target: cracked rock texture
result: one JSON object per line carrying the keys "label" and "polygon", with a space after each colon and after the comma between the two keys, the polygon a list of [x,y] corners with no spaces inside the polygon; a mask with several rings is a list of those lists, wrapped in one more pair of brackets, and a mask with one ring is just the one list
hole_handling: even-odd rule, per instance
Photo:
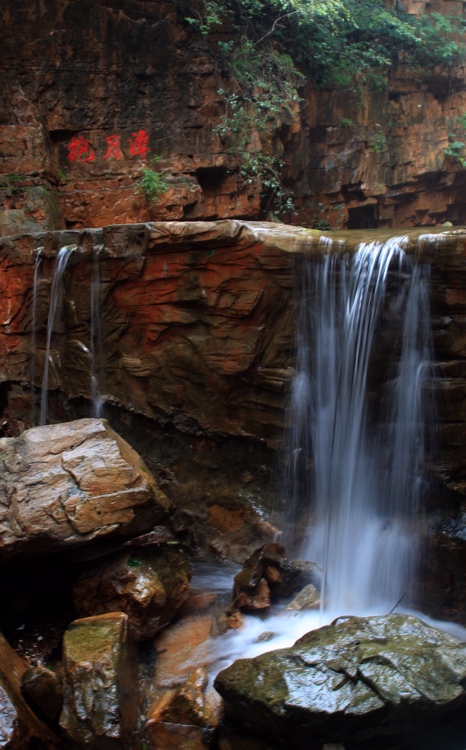
{"label": "cracked rock texture", "polygon": [[128,535],[151,528],[154,523],[168,515],[170,505],[166,497],[159,489],[136,452],[109,427],[105,420],[84,419],[69,423],[32,428],[17,438],[2,438],[0,442],[1,468],[0,491],[0,555],[3,559],[19,555],[36,555],[87,544],[98,538],[124,534]]}
{"label": "cracked rock texture", "polygon": [[309,633],[297,641],[293,647],[269,652],[253,659],[240,659],[217,676],[215,686],[227,703],[227,711],[244,724],[277,740],[301,750],[320,748],[323,742],[343,743],[347,748],[372,747],[375,740],[379,747],[439,722],[450,712],[452,725],[461,718],[451,712],[465,711],[466,647],[464,643],[409,616],[393,614],[384,616],[364,618],[340,618],[332,624]]}

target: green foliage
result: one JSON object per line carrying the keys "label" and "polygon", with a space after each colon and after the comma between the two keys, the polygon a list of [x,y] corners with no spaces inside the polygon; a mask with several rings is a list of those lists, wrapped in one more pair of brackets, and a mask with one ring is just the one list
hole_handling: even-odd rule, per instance
{"label": "green foliage", "polygon": [[447,155],[453,157],[464,169],[466,165],[466,112],[454,118],[451,122],[452,132],[449,133],[449,144],[444,153]]}
{"label": "green foliage", "polygon": [[17,174],[11,173],[0,178],[5,187],[7,194],[11,196],[15,194],[20,194],[24,193],[24,188],[17,184],[21,182],[25,179],[25,176]]}
{"label": "green foliage", "polygon": [[136,195],[142,195],[148,204],[152,204],[156,202],[158,198],[168,190],[169,184],[162,172],[154,170],[150,167],[143,166],[141,170],[141,177],[135,189]]}
{"label": "green foliage", "polygon": [[370,151],[377,154],[381,153],[387,149],[387,141],[386,137],[384,133],[376,133],[372,138],[370,144]]}
{"label": "green foliage", "polygon": [[[393,64],[402,63],[411,67],[424,69],[440,65],[449,68],[465,59],[465,43],[460,35],[466,30],[466,20],[459,16],[445,16],[438,13],[424,13],[417,17],[395,8],[386,8],[383,0],[202,0],[198,5],[198,17],[186,19],[206,34],[219,31],[224,23],[234,30],[242,46],[245,38],[256,45],[271,37],[290,51],[295,65],[299,65],[313,76],[320,86],[382,85],[386,70]],[[224,52],[232,50],[231,43],[220,42],[219,49]]]}
{"label": "green foliage", "polygon": [[282,182],[280,174],[282,162],[273,152],[273,140],[274,134],[281,121],[290,118],[292,109],[298,102],[297,86],[301,78],[288,55],[277,53],[269,46],[264,49],[258,49],[248,40],[244,40],[232,59],[231,68],[235,83],[233,93],[221,88],[219,94],[225,103],[225,112],[216,131],[224,143],[227,152],[235,156],[239,166],[239,175],[242,185],[248,186],[252,192],[259,190],[262,196],[262,210],[279,213],[293,210],[292,198]]}
{"label": "green foliage", "polygon": [[137,557],[133,556],[132,556],[128,559],[127,564],[128,566],[133,568],[137,568],[141,567],[142,563],[141,559]]}
{"label": "green foliage", "polygon": [[[388,8],[384,0],[177,0],[190,4],[184,20],[204,36],[210,36],[218,62],[228,83],[219,92],[225,106],[224,113],[217,130],[227,152],[234,156],[238,166],[238,178],[241,183],[262,194],[262,210],[280,212],[293,210],[292,198],[281,179],[282,162],[276,154],[274,139],[280,128],[290,120],[299,103],[299,92],[306,76],[312,78],[320,88],[340,87],[356,92],[365,87],[377,91],[387,88],[389,68],[395,64],[402,64],[425,74],[439,66],[446,72],[466,58],[466,43],[462,35],[466,28],[466,20],[458,16],[445,17],[437,13],[425,13],[416,18],[397,7]],[[378,154],[387,147],[381,136],[372,140],[370,148]],[[344,119],[339,126],[352,127],[352,121]]]}

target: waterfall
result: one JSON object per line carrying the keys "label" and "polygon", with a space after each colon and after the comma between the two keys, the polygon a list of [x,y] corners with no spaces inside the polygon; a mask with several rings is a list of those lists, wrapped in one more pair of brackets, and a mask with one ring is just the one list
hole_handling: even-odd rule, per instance
{"label": "waterfall", "polygon": [[58,253],[55,262],[52,276],[47,327],[47,334],[45,358],[41,392],[40,418],[39,425],[45,425],[47,421],[48,403],[48,385],[50,364],[52,363],[51,352],[51,347],[52,337],[57,318],[62,313],[63,299],[63,278],[66,267],[72,253],[77,248],[74,246],[63,246]]}
{"label": "waterfall", "polygon": [[103,337],[102,304],[101,299],[100,256],[103,246],[96,246],[94,250],[92,269],[91,292],[91,310],[90,343],[91,365],[90,383],[92,406],[92,417],[102,417],[104,399],[103,394],[104,390]]}
{"label": "waterfall", "polygon": [[403,250],[407,238],[393,238],[387,241],[360,245],[353,258],[328,251],[321,260],[302,259],[300,301],[297,328],[297,361],[291,396],[291,431],[288,464],[287,494],[294,517],[306,506],[314,507],[307,535],[302,543],[301,556],[318,561],[323,567],[323,605],[337,614],[360,613],[374,608],[391,609],[408,593],[418,557],[418,545],[415,527],[422,485],[422,465],[426,427],[423,406],[426,381],[430,374],[430,340],[427,270],[413,265]]}

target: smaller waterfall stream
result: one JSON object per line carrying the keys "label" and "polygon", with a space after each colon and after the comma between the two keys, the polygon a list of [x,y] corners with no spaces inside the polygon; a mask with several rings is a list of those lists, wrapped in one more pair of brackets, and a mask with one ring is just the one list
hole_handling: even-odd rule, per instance
{"label": "smaller waterfall stream", "polygon": [[103,407],[104,401],[103,394],[105,386],[104,379],[104,361],[102,307],[102,288],[100,272],[100,259],[103,246],[95,246],[94,251],[92,269],[91,294],[91,311],[90,344],[91,364],[90,385],[92,404],[92,410],[91,415],[94,417],[101,417],[103,412]]}
{"label": "smaller waterfall stream", "polygon": [[32,309],[31,351],[31,371],[30,375],[31,389],[33,394],[32,401],[32,424],[36,425],[36,405],[35,396],[36,388],[35,384],[36,380],[36,348],[37,326],[37,303],[43,248],[38,248],[36,253],[34,271],[33,286]]}
{"label": "smaller waterfall stream", "polygon": [[44,426],[47,422],[48,412],[48,395],[49,373],[51,361],[51,349],[52,337],[57,317],[61,312],[63,301],[63,276],[68,262],[72,253],[76,248],[75,246],[64,246],[59,251],[56,258],[54,266],[51,284],[48,319],[47,324],[47,336],[45,358],[41,394],[40,417],[39,424]]}

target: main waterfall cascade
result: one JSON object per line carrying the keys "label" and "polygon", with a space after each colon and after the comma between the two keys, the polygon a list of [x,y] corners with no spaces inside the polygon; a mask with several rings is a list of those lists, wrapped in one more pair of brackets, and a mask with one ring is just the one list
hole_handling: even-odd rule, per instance
{"label": "main waterfall cascade", "polygon": [[307,534],[301,543],[300,556],[317,561],[323,567],[322,606],[335,615],[389,610],[408,599],[419,552],[419,509],[424,451],[431,419],[426,418],[426,387],[432,368],[427,266],[413,264],[403,251],[408,238],[392,238],[387,241],[360,245],[353,257],[333,252],[330,245],[320,261],[303,257],[300,262],[300,300],[297,327],[297,364],[291,392],[290,437],[286,488],[294,518],[305,507],[313,507]]}

